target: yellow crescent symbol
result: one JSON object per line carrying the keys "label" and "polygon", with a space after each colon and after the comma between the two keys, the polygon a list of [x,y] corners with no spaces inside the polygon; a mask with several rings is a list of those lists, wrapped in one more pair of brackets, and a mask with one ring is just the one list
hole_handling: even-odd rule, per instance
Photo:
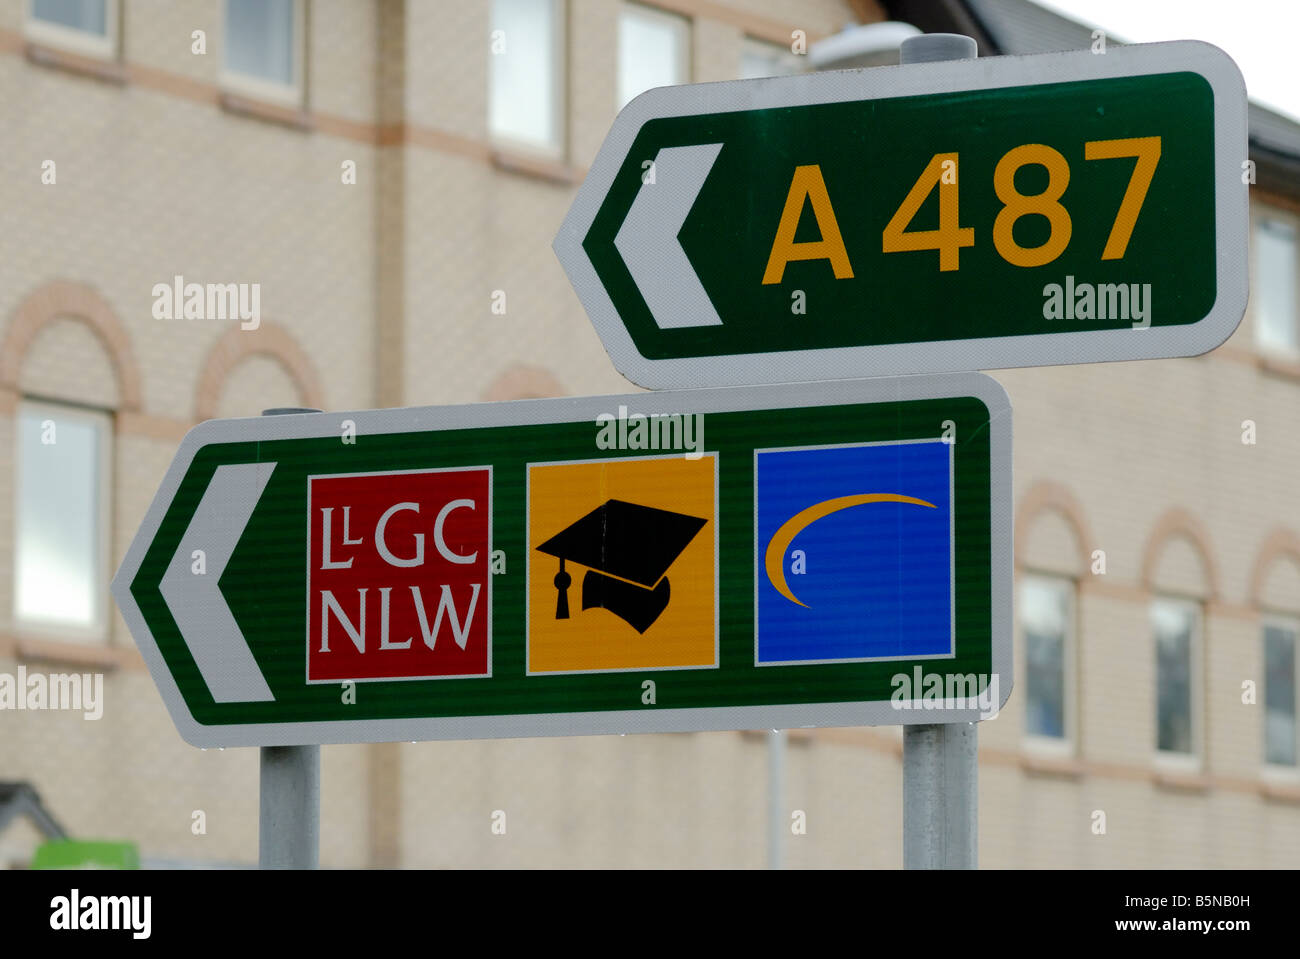
{"label": "yellow crescent symbol", "polygon": [[936,508],[935,504],[917,498],[891,493],[854,494],[831,499],[810,506],[789,519],[777,530],[768,545],[765,556],[765,568],[772,585],[787,599],[806,608],[810,608],[793,594],[786,581],[783,563],[785,551],[797,534],[817,520],[838,511],[858,505],[881,502],[896,502]]}

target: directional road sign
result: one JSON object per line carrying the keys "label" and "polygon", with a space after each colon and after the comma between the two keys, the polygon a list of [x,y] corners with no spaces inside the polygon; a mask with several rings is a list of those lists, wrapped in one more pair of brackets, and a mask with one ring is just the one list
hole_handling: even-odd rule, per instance
{"label": "directional road sign", "polygon": [[620,112],[553,245],[618,370],[651,389],[951,371],[1194,355],[1222,344],[1240,322],[1247,298],[1247,132],[1245,85],[1232,59],[1212,45],[1183,41],[1052,54],[931,63],[653,89]]}
{"label": "directional road sign", "polygon": [[993,715],[1011,690],[1011,425],[1008,399],[994,380],[972,374],[208,421],[187,434],[113,582],[113,593],[184,739],[198,746],[268,745],[750,728],[972,721]]}

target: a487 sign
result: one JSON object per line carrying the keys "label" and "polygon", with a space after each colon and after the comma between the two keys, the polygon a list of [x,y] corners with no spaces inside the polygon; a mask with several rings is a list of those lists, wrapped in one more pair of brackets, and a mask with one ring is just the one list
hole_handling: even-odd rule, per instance
{"label": "a487 sign", "polygon": [[1240,74],[1228,55],[1205,43],[1181,41],[1078,52],[932,63],[655,89],[636,99],[619,115],[554,243],[557,252],[617,367],[633,381],[654,388],[934,372],[1194,355],[1219,346],[1241,322],[1247,296],[1246,95]]}

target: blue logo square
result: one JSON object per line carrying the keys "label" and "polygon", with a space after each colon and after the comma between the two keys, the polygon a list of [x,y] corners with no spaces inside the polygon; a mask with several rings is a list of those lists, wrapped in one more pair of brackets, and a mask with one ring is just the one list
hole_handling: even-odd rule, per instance
{"label": "blue logo square", "polygon": [[953,557],[952,446],[937,440],[762,451],[755,453],[757,577],[756,664],[841,662],[953,656]]}

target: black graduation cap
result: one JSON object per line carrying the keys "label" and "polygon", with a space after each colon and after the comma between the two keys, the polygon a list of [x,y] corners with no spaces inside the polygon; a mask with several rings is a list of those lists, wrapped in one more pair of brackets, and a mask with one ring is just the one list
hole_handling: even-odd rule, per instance
{"label": "black graduation cap", "polygon": [[537,547],[538,551],[560,558],[559,571],[553,581],[558,591],[556,619],[569,619],[567,590],[572,579],[565,569],[566,560],[588,568],[582,586],[582,609],[605,608],[619,616],[643,634],[663,612],[670,598],[670,583],[664,574],[708,520],[615,499],[610,499]]}

